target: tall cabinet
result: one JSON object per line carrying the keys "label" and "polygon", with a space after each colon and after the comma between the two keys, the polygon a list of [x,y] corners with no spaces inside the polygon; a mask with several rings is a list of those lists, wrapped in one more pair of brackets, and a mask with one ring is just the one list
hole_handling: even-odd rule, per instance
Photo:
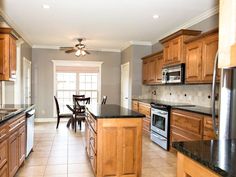
{"label": "tall cabinet", "polygon": [[13,34],[12,36],[12,29],[10,28],[0,28],[0,80],[5,81],[11,80],[15,80],[16,76],[16,38]]}

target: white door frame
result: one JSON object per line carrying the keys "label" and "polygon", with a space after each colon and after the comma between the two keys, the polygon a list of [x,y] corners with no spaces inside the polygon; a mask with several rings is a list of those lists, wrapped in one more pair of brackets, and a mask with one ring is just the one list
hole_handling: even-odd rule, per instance
{"label": "white door frame", "polygon": [[121,92],[120,96],[121,100],[120,100],[122,104],[122,69],[124,66],[128,66],[128,72],[129,74],[128,83],[129,81],[128,86],[128,108],[132,107],[131,106],[131,102],[130,99],[131,101],[130,97],[131,93],[130,92],[130,64],[128,61],[127,63],[121,64],[121,90],[120,94]]}
{"label": "white door frame", "polygon": [[[89,67],[97,67],[99,68],[98,79],[98,102],[101,102],[101,82],[102,66],[103,62],[95,61],[78,61],[70,60],[72,61],[64,60],[52,60],[53,64],[53,94],[56,95],[56,67],[59,66],[72,66]],[[54,98],[52,98],[53,104],[53,116],[56,116],[56,110]]]}
{"label": "white door frame", "polygon": [[[28,73],[25,73],[26,65],[25,65],[26,63],[29,67],[30,65],[30,83],[32,78],[31,72],[32,70],[32,65],[30,60],[29,60],[24,57],[23,58],[23,100],[24,104],[28,104],[29,103],[25,103],[25,97],[26,95],[25,90],[26,84],[27,84],[25,80],[25,75]],[[30,85],[30,98],[32,103],[32,93],[31,90],[32,92],[31,86],[31,82]]]}

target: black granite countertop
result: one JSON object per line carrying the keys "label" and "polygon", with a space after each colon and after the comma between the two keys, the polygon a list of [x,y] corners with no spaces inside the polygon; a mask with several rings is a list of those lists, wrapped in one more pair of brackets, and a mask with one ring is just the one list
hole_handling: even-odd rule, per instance
{"label": "black granite countertop", "polygon": [[196,161],[206,167],[210,169],[220,175],[226,177],[236,177],[236,139],[230,139],[228,140],[207,140],[203,141],[181,142],[177,142],[173,143],[173,147],[179,152]]}
{"label": "black granite countertop", "polygon": [[[34,108],[36,106],[32,104],[28,105],[30,104],[0,104],[0,124],[4,123],[5,121],[10,120],[10,119],[15,117],[17,115],[22,113],[26,113],[28,111]],[[12,110],[12,112],[6,113],[4,111],[5,109],[8,110]],[[1,112],[2,110],[3,112]]]}
{"label": "black granite countertop", "polygon": [[95,119],[104,118],[142,118],[146,116],[144,115],[126,108],[119,106],[121,105],[107,104],[93,104],[95,105],[90,105],[86,106],[87,109],[92,115]]}
{"label": "black granite countertop", "polygon": [[[170,106],[172,108],[182,110],[198,113],[210,116],[212,115],[212,109],[209,107],[205,107],[194,105],[193,105],[186,103],[182,103],[166,101],[159,100],[147,99],[132,99],[135,100],[145,103],[149,104],[151,103],[155,103],[161,105]],[[218,110],[216,110],[216,116],[218,116]]]}
{"label": "black granite countertop", "polygon": [[[179,106],[181,107],[176,107],[175,109],[183,110],[192,112],[197,113],[203,114],[205,115],[212,116],[212,108],[199,106],[187,107],[183,107]],[[218,116],[218,110],[216,110],[216,116]]]}

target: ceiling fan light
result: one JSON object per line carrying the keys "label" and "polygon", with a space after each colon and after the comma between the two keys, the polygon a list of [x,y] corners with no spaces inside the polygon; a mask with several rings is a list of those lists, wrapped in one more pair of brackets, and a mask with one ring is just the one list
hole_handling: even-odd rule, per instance
{"label": "ceiling fan light", "polygon": [[81,50],[79,50],[74,54],[79,57],[81,54]]}
{"label": "ceiling fan light", "polygon": [[86,52],[82,50],[81,53],[83,56],[86,55]]}

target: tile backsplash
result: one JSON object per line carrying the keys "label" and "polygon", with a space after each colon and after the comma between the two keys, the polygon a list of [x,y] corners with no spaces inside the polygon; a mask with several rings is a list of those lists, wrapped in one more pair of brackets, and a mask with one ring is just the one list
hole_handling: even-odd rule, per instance
{"label": "tile backsplash", "polygon": [[[211,86],[210,84],[206,84],[204,85],[174,85],[148,86],[143,86],[142,89],[142,95],[138,98],[149,99],[160,100],[174,102],[182,103],[186,103],[196,105],[207,107],[211,107]],[[218,93],[218,88],[217,91]]]}

